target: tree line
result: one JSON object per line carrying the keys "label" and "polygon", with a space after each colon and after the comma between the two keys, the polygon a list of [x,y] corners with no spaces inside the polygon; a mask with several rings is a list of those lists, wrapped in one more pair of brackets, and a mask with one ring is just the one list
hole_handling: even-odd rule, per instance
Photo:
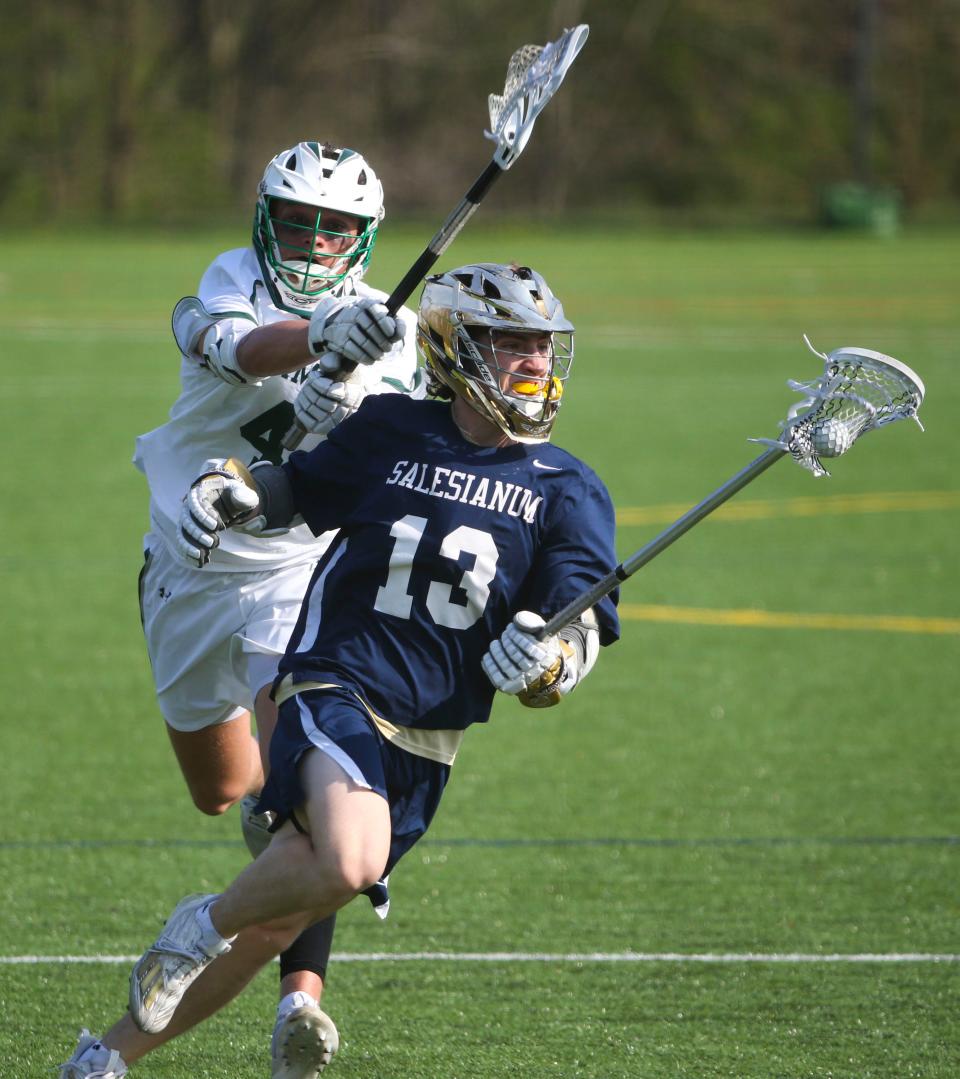
{"label": "tree line", "polygon": [[960,145],[955,114],[960,88],[960,0],[460,0],[34,0],[26,9],[3,0],[5,34],[0,46],[0,219],[3,223],[84,222],[187,224],[225,220],[248,206],[266,159],[301,137],[354,146],[366,155],[384,182],[391,214],[447,210],[489,159],[493,146],[483,139],[487,93],[501,91],[509,54],[522,43],[544,43],[575,22],[589,23],[591,36],[559,93],[541,117],[509,193],[510,209],[526,214],[712,208],[752,211],[786,219],[802,217],[823,185],[847,181],[896,190],[908,208],[944,207],[960,200]]}

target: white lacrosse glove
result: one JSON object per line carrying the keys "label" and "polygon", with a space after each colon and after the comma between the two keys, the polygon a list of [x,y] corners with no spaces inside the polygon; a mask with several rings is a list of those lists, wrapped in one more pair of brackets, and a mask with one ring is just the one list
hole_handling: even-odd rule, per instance
{"label": "white lacrosse glove", "polygon": [[321,368],[315,368],[305,379],[293,404],[296,421],[305,431],[324,436],[344,419],[355,411],[368,392],[367,386],[354,371],[338,380],[327,376]]}
{"label": "white lacrosse glove", "polygon": [[499,638],[493,641],[481,662],[485,674],[498,691],[518,696],[521,703],[530,707],[548,707],[555,704],[572,689],[576,681],[575,677],[565,678],[565,660],[574,652],[567,643],[554,635],[540,642],[535,635],[545,624],[544,618],[534,612],[522,611],[517,613]]}
{"label": "white lacrosse glove", "polygon": [[405,337],[404,321],[390,314],[385,304],[373,297],[349,301],[341,301],[332,307],[319,304],[311,317],[308,329],[308,343],[311,351],[316,357],[325,352],[331,352],[355,365],[365,365],[375,363]]}
{"label": "white lacrosse glove", "polygon": [[256,486],[245,466],[231,457],[230,459],[212,459],[205,462],[202,473],[193,483],[183,501],[180,516],[180,534],[178,538],[178,549],[182,557],[201,569],[208,561],[211,553],[219,544],[219,531],[236,526],[245,526],[244,530],[257,531],[257,525],[263,523],[263,518],[256,513],[261,505]]}

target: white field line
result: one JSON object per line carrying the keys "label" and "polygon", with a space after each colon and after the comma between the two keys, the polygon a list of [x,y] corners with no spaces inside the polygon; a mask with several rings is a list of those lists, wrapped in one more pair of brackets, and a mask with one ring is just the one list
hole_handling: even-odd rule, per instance
{"label": "white field line", "polygon": [[[333,963],[393,962],[594,963],[610,963],[789,964],[936,963],[960,963],[960,954],[952,953],[648,953],[641,952],[547,953],[507,952],[415,952],[403,953],[373,952],[369,953],[334,953],[331,958]],[[140,956],[104,955],[79,956],[0,956],[0,965],[77,964],[133,964]]]}

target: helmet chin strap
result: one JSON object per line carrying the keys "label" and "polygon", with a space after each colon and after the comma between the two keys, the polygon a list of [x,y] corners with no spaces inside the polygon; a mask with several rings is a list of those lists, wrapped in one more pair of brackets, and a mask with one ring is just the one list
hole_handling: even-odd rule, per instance
{"label": "helmet chin strap", "polygon": [[534,398],[519,396],[515,394],[509,394],[510,401],[514,404],[517,409],[524,414],[527,418],[536,420],[541,417],[544,411],[545,401],[545,397],[541,396]]}

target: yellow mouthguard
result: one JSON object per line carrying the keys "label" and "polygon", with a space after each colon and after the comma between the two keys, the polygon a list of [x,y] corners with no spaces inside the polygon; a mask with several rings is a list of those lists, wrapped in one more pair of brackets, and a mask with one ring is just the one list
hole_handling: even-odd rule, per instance
{"label": "yellow mouthguard", "polygon": [[514,382],[510,388],[513,393],[523,396],[541,396],[546,397],[550,400],[557,400],[563,395],[563,385],[560,379],[556,377],[550,377],[549,382],[531,381]]}
{"label": "yellow mouthguard", "polygon": [[511,387],[512,391],[517,394],[525,396],[539,396],[544,394],[545,388],[540,382],[526,381],[524,382],[515,382]]}

